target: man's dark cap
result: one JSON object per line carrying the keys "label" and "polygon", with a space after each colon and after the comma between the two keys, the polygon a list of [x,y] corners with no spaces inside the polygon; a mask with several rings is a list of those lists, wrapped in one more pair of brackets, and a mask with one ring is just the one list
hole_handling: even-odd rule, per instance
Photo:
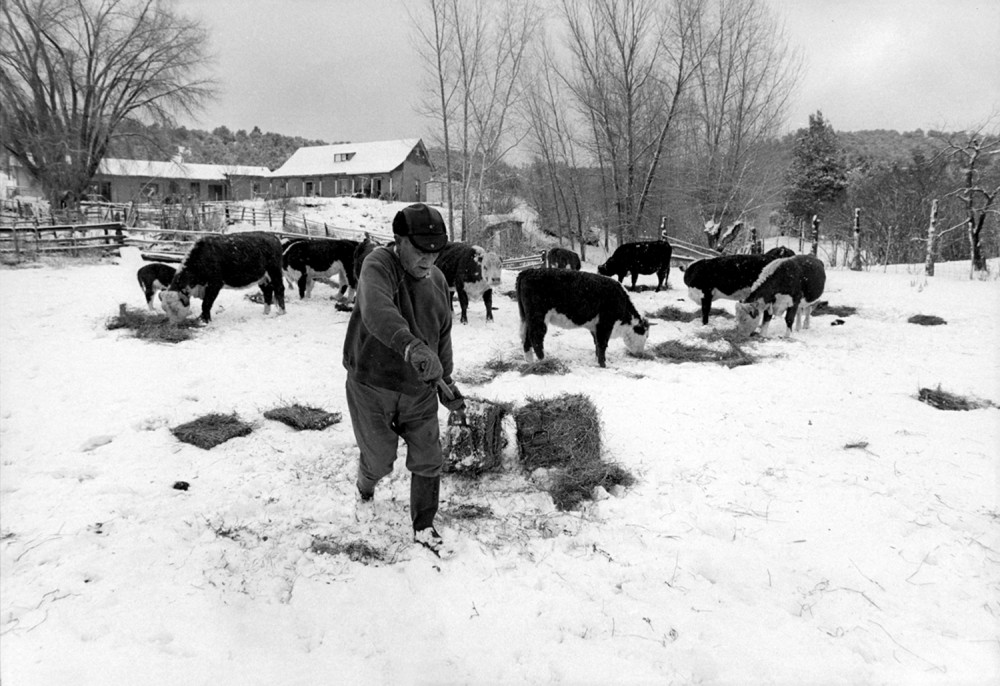
{"label": "man's dark cap", "polygon": [[441,215],[437,210],[422,203],[417,203],[404,208],[395,215],[393,222],[393,233],[398,236],[407,236],[418,250],[435,253],[443,249],[448,241],[448,237],[444,221]]}

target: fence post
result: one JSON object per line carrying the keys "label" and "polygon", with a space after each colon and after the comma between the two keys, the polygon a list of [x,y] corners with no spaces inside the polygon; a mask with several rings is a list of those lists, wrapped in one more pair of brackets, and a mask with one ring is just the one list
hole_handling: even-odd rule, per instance
{"label": "fence post", "polygon": [[326,237],[330,237],[330,233],[329,228],[326,222],[324,222],[324,228]]}
{"label": "fence post", "polygon": [[12,228],[12,232],[14,243],[14,247],[16,259],[19,263],[20,259],[20,250],[18,236],[18,231],[16,221]]}
{"label": "fence post", "polygon": [[938,199],[933,199],[932,204],[926,243],[925,272],[926,276],[934,276],[935,272],[935,263],[934,254],[936,234],[936,228],[938,209]]}
{"label": "fence post", "polygon": [[855,208],[854,215],[854,254],[851,266],[851,270],[856,271],[861,271],[860,243],[860,236],[861,232],[860,223],[860,208]]}

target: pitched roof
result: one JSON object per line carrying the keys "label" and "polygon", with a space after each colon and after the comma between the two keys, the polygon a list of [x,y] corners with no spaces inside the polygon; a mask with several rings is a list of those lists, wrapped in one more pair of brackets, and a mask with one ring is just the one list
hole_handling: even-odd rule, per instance
{"label": "pitched roof", "polygon": [[377,174],[390,172],[398,168],[407,158],[416,146],[424,147],[419,138],[396,140],[300,147],[283,165],[271,173],[271,177],[312,176],[337,174],[354,175]]}
{"label": "pitched roof", "polygon": [[237,165],[198,164],[173,161],[155,161],[106,158],[101,161],[97,173],[112,176],[177,179],[208,180],[225,181],[228,177],[237,176],[267,177],[271,174],[267,167]]}

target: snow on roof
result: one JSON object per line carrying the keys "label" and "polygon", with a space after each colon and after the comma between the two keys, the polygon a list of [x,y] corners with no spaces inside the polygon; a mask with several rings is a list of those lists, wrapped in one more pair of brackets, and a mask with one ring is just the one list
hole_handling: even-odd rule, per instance
{"label": "snow on roof", "polygon": [[198,180],[216,180],[223,181],[232,176],[266,177],[271,175],[267,167],[236,165],[199,164],[174,161],[158,161],[106,158],[101,161],[97,173],[102,175],[153,178],[180,178]]}
{"label": "snow on roof", "polygon": [[388,173],[398,168],[421,142],[419,138],[301,147],[281,166],[270,175],[276,177],[329,175],[333,174],[356,175]]}

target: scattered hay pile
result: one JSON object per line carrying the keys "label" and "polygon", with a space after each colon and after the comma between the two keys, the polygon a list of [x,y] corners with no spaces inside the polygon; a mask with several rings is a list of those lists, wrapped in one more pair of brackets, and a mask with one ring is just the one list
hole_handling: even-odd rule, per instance
{"label": "scattered hay pile", "polygon": [[812,307],[811,316],[815,316],[830,315],[838,317],[844,317],[853,315],[857,313],[857,308],[850,306],[832,306],[826,301],[821,301]]}
{"label": "scattered hay pile", "polygon": [[566,364],[555,358],[548,357],[544,359],[525,364],[521,369],[521,376],[532,374],[535,375],[548,375],[559,374],[557,375],[567,374],[570,370]]}
{"label": "scattered hay pile", "polygon": [[449,518],[455,520],[469,520],[493,518],[495,515],[491,507],[487,505],[470,504],[464,503],[449,508],[441,513],[445,518]]}
{"label": "scattered hay pile", "polygon": [[375,564],[387,561],[387,556],[384,551],[362,540],[353,540],[345,542],[339,541],[331,537],[315,537],[311,543],[310,550],[316,554],[337,555],[346,555],[351,561],[366,564]]}
{"label": "scattered hay pile", "polygon": [[964,411],[987,408],[994,406],[991,401],[964,397],[944,391],[938,385],[938,389],[920,388],[918,394],[918,400],[941,410],[958,411]]}
{"label": "scattered hay pile", "polygon": [[694,362],[712,362],[723,365],[729,368],[752,364],[757,361],[756,357],[747,352],[739,345],[731,340],[727,340],[728,348],[721,351],[713,348],[691,345],[672,340],[663,342],[652,347],[649,351],[652,356],[671,363]]}
{"label": "scattered hay pile", "polygon": [[253,430],[253,426],[242,421],[235,413],[229,414],[212,413],[171,429],[171,433],[179,440],[207,450],[236,437],[249,435]]}
{"label": "scattered hay pile", "polygon": [[506,359],[501,355],[488,360],[483,366],[483,368],[476,368],[469,370],[463,370],[453,375],[456,381],[463,384],[479,385],[487,383],[497,376],[508,371],[511,371],[519,367],[519,363]]}
{"label": "scattered hay pile", "polygon": [[573,509],[582,501],[593,497],[594,490],[599,486],[609,489],[617,485],[631,486],[635,479],[621,467],[606,463],[601,459],[600,421],[596,408],[587,396],[580,394],[564,394],[550,399],[532,399],[515,413],[521,464],[528,471],[542,469],[551,471],[548,490],[559,510]]}
{"label": "scattered hay pile", "polygon": [[933,315],[926,315],[918,314],[910,317],[907,321],[908,323],[925,326],[947,325],[947,321],[940,317]]}
{"label": "scattered hay pile", "polygon": [[[701,315],[700,310],[696,312],[687,311],[677,307],[668,305],[654,312],[646,314],[649,317],[669,321],[680,322],[685,323],[695,321],[700,321]],[[717,308],[710,308],[710,316],[720,317],[726,319],[734,319],[733,315],[725,310]]]}
{"label": "scattered hay pile", "polygon": [[495,402],[466,396],[465,425],[453,423],[457,415],[453,414],[444,435],[443,452],[445,459],[445,470],[450,473],[474,477],[484,473],[500,471],[504,467],[505,459],[509,462],[513,460],[515,436],[513,429],[512,404]]}
{"label": "scattered hay pile", "polygon": [[333,412],[328,412],[322,409],[294,403],[294,404],[269,410],[263,413],[265,418],[279,421],[297,430],[322,430],[340,421],[342,417],[341,413]]}
{"label": "scattered hay pile", "polygon": [[193,335],[192,329],[198,327],[199,323],[197,319],[189,319],[176,324],[170,322],[169,318],[164,314],[152,313],[148,311],[129,308],[123,305],[118,315],[107,320],[105,328],[109,330],[124,329],[131,330],[136,338],[157,342],[176,343],[191,339]]}

